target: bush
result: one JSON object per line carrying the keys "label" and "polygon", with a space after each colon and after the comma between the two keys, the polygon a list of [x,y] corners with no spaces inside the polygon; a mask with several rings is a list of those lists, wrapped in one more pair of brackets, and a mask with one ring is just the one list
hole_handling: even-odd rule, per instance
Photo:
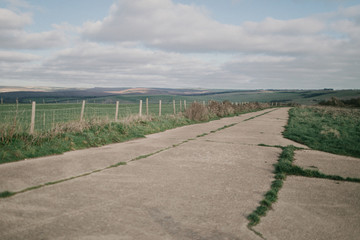
{"label": "bush", "polygon": [[223,104],[215,101],[210,101],[208,105],[208,108],[211,113],[219,117],[224,117],[226,115],[224,109],[222,105]]}
{"label": "bush", "polygon": [[344,107],[360,107],[360,98],[353,98],[348,100],[344,100],[336,98],[337,97],[333,97],[329,100],[324,100],[318,103],[320,104],[318,105],[327,106]]}
{"label": "bush", "polygon": [[210,117],[209,110],[202,104],[195,102],[193,103],[192,103],[190,107],[186,109],[185,113],[185,117],[186,117],[191,120],[198,121],[208,121]]}
{"label": "bush", "polygon": [[331,99],[327,101],[323,101],[319,102],[319,105],[327,106],[331,106],[344,107],[345,105],[343,101],[335,97],[332,97]]}

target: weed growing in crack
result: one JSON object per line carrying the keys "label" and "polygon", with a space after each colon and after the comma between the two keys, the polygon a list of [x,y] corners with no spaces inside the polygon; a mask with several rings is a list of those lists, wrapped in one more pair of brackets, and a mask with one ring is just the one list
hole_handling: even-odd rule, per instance
{"label": "weed growing in crack", "polygon": [[16,194],[16,193],[8,191],[2,191],[4,192],[0,192],[0,198],[5,198],[10,197]]}

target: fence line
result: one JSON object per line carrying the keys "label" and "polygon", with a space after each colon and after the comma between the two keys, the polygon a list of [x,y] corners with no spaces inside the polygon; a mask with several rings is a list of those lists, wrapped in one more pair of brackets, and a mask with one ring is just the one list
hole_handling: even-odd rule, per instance
{"label": "fence line", "polygon": [[[127,104],[116,102],[112,104],[98,104],[90,103],[85,101],[72,104],[44,104],[32,102],[32,104],[4,104],[0,106],[0,131],[5,131],[5,129],[15,128],[20,132],[28,132],[32,134],[36,132],[49,131],[70,122],[74,122],[89,121],[95,119],[102,119],[108,121],[118,121],[123,118],[133,115],[142,115],[144,104],[142,99],[138,99],[138,103]],[[161,116],[175,114],[179,112],[186,111],[188,105],[192,103],[185,100],[176,101],[174,100],[155,100],[151,101],[147,98],[145,99],[146,109],[146,115]],[[280,106],[280,103],[272,101],[271,106]],[[241,102],[237,104],[243,105],[247,102]],[[202,101],[203,105],[206,102]]]}
{"label": "fence line", "polygon": [[[10,127],[15,126],[18,131],[23,132],[28,132],[32,134],[36,132],[48,131],[54,129],[58,126],[70,122],[77,122],[86,121],[94,119],[105,119],[108,121],[119,121],[119,119],[133,115],[143,115],[143,100],[139,100],[138,104],[120,104],[118,100],[113,104],[96,104],[85,101],[71,104],[37,103],[33,100],[30,105],[28,104],[19,104],[17,101],[16,104],[5,104],[0,106],[0,131],[5,131],[5,129]],[[182,101],[177,102],[169,100],[157,100],[151,101],[147,98],[145,99],[146,109],[146,115],[155,115],[162,116],[175,114],[182,111]],[[184,109],[185,107],[185,101],[184,102]]]}

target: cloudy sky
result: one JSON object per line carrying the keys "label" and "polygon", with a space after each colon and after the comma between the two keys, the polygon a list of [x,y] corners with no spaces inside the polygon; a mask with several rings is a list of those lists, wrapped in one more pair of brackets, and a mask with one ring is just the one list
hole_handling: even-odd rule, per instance
{"label": "cloudy sky", "polygon": [[7,86],[97,87],[147,87],[240,89],[331,88],[341,89],[360,88],[360,0],[179,0],[0,0],[0,85]]}

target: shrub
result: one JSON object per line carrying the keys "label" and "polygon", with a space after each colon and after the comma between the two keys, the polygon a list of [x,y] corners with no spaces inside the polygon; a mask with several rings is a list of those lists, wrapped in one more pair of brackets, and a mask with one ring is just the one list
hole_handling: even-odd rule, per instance
{"label": "shrub", "polygon": [[191,120],[198,121],[205,121],[209,120],[210,116],[209,115],[209,110],[202,104],[195,102],[193,103],[192,103],[190,107],[186,109],[185,113],[185,117],[186,117]]}
{"label": "shrub", "polygon": [[343,101],[335,97],[332,97],[331,99],[327,101],[323,101],[319,102],[319,105],[330,106],[344,107],[345,105]]}
{"label": "shrub", "polygon": [[219,117],[221,117],[225,116],[225,112],[223,106],[222,108],[222,103],[221,103],[214,101],[210,101],[208,104],[208,108],[211,113]]}

